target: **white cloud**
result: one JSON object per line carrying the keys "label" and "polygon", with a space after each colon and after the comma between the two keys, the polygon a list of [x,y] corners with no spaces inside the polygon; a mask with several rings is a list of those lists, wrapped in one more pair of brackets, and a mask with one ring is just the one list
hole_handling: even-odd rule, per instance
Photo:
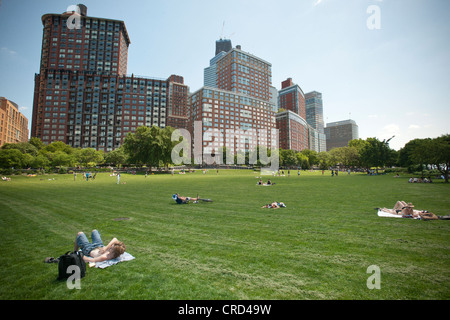
{"label": "white cloud", "polygon": [[316,6],[323,2],[323,0],[315,0],[314,5],[315,6]]}
{"label": "white cloud", "polygon": [[413,124],[412,124],[407,128],[410,129],[414,129],[412,130],[419,129],[421,128],[421,126]]}
{"label": "white cloud", "polygon": [[0,52],[6,54],[10,56],[16,56],[17,54],[17,52],[6,47],[2,47],[0,50]]}
{"label": "white cloud", "polygon": [[387,139],[391,138],[392,136],[396,136],[400,135],[401,131],[399,125],[395,124],[389,124],[385,126],[378,131],[377,136],[380,140]]}

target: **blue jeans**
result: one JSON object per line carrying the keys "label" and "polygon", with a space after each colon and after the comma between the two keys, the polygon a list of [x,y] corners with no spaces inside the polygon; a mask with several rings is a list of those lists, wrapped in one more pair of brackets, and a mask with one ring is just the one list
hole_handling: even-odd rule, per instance
{"label": "blue jeans", "polygon": [[97,230],[93,230],[91,234],[92,243],[90,243],[87,237],[84,233],[79,233],[81,234],[77,235],[76,241],[79,247],[82,251],[82,252],[85,256],[89,256],[90,252],[94,249],[99,247],[103,247],[104,245],[99,232]]}

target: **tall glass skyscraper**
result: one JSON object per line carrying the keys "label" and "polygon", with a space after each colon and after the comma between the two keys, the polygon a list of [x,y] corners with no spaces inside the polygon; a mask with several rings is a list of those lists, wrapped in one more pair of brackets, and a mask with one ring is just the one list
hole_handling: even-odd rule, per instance
{"label": "tall glass skyscraper", "polygon": [[306,121],[314,128],[320,133],[324,133],[323,107],[322,93],[315,91],[308,93],[305,96]]}

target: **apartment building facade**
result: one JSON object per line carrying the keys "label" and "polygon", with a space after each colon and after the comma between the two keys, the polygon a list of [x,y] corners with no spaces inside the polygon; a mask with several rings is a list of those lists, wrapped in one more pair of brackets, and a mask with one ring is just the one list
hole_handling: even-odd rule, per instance
{"label": "apartment building facade", "polygon": [[[245,94],[215,88],[203,87],[191,95],[190,100],[191,132],[195,133],[195,126],[201,123],[202,131],[202,149],[204,154],[217,154],[224,146],[236,155],[239,151],[248,152],[254,149],[258,146],[265,146],[269,148],[277,148],[278,142],[278,138],[274,131],[276,128],[274,107],[266,100],[251,97]],[[215,136],[210,136],[213,132]]]}
{"label": "apartment building facade", "polygon": [[344,147],[348,146],[349,141],[355,139],[359,139],[359,131],[358,126],[354,120],[348,119],[350,120],[345,120],[329,123],[326,124],[325,130],[327,149],[329,151],[334,148]]}
{"label": "apartment building facade", "polygon": [[17,104],[11,101],[4,97],[0,97],[0,147],[6,143],[14,143],[27,142],[29,138],[28,119],[20,112]]}
{"label": "apartment building facade", "polygon": [[47,14],[42,17],[43,33],[40,73],[35,75],[35,88],[31,136],[40,138],[46,145],[55,141],[61,141],[73,147],[89,147],[105,151],[112,151],[123,143],[124,137],[138,127],[156,125],[162,127],[169,125],[186,129],[188,125],[188,89],[181,76],[173,75],[166,79],[127,75],[128,46],[131,44],[124,21],[93,17],[88,17],[86,8],[80,18],[79,28],[69,28],[67,22],[73,12],[66,12],[62,14]]}
{"label": "apartment building facade", "polygon": [[270,88],[272,80],[271,64],[262,59],[244,51],[242,49],[240,45],[239,45],[229,51],[217,61],[217,88],[224,90],[240,93],[263,100],[269,100],[271,96],[270,93]]}
{"label": "apartment building facade", "polygon": [[[212,85],[202,87],[190,96],[190,118],[191,132],[194,132],[195,123],[202,123],[203,132],[217,132],[220,137],[212,139],[207,135],[202,138],[203,154],[214,154],[224,146],[235,154],[239,152],[248,152],[254,150],[258,145],[270,148],[278,148],[278,139],[275,133],[276,128],[275,115],[277,108],[271,81],[271,64],[262,59],[242,50],[241,46],[237,46],[226,51],[216,51],[216,55],[210,62],[210,67],[206,69],[204,83]],[[227,135],[229,133],[234,136]]]}

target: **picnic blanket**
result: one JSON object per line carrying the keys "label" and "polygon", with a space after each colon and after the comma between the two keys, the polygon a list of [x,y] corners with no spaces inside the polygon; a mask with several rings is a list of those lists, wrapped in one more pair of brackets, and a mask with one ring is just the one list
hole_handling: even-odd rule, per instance
{"label": "picnic blanket", "polygon": [[95,263],[95,267],[103,269],[116,264],[120,262],[132,260],[136,258],[130,254],[126,252],[124,252],[121,256],[117,257],[117,258]]}

